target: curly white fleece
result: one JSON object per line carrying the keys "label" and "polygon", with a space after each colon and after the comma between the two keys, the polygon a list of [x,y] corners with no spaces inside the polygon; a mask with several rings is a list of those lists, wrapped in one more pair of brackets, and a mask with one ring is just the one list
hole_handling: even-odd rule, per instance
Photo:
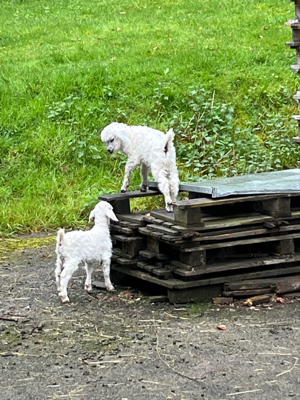
{"label": "curly white fleece", "polygon": [[116,151],[120,151],[127,155],[128,159],[125,168],[125,175],[121,191],[126,192],[130,183],[130,174],[139,166],[141,166],[142,180],[140,187],[141,191],[146,191],[148,184],[148,169],[150,168],[153,176],[165,198],[166,207],[167,211],[173,211],[173,205],[176,201],[179,185],[179,181],[178,172],[176,164],[176,151],[173,143],[174,137],[174,133],[171,128],[166,134],[162,132],[146,126],[129,126],[125,124],[114,122],[105,127],[101,133],[101,140],[106,144],[107,150],[111,153]]}
{"label": "curly white fleece", "polygon": [[69,281],[81,262],[84,262],[86,271],[85,289],[89,291],[92,289],[91,280],[93,270],[92,266],[87,264],[90,261],[101,261],[104,276],[106,289],[109,291],[115,290],[110,280],[110,263],[112,252],[112,245],[109,228],[110,220],[119,221],[113,211],[113,207],[107,202],[101,200],[90,213],[89,220],[95,217],[95,225],[90,231],[74,231],[65,233],[64,229],[59,229],[57,236],[56,252],[57,256],[55,274],[57,286],[62,302],[68,302],[69,298],[67,292],[67,287]]}

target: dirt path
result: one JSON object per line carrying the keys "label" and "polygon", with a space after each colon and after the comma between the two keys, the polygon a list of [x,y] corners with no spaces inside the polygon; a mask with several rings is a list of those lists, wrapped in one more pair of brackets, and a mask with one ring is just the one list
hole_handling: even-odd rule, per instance
{"label": "dirt path", "polygon": [[[108,399],[112,400],[153,399],[236,399],[240,400],[265,399],[300,399],[300,305],[297,299],[283,304],[275,304],[271,307],[251,308],[239,305],[221,308],[208,304],[172,305],[168,303],[153,303],[150,298],[134,290],[119,287],[115,294],[94,290],[90,295],[83,291],[84,273],[83,269],[75,273],[70,285],[69,294],[72,301],[71,305],[62,305],[56,293],[53,270],[55,262],[54,244],[43,247],[14,251],[0,261],[1,286],[0,291],[0,326],[1,400],[84,399]],[[224,331],[216,329],[220,323],[228,328]],[[100,271],[96,271],[95,278],[101,279]]]}

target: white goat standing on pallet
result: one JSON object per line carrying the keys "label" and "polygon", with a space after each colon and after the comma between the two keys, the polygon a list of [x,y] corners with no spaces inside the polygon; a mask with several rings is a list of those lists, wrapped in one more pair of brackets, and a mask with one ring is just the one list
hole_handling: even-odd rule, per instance
{"label": "white goat standing on pallet", "polygon": [[176,162],[176,151],[173,143],[174,137],[174,133],[171,128],[165,135],[163,132],[144,126],[129,126],[125,124],[114,122],[104,128],[101,134],[101,139],[106,145],[107,149],[111,154],[116,151],[120,151],[127,155],[128,159],[125,168],[125,174],[121,192],[126,192],[130,183],[130,177],[132,172],[141,164],[142,182],[139,189],[144,193],[148,186],[148,168],[150,167],[153,177],[157,181],[159,189],[165,197],[166,209],[169,213],[173,211],[173,205],[176,201],[179,187],[179,180]]}
{"label": "white goat standing on pallet", "polygon": [[119,221],[113,211],[113,207],[108,202],[100,201],[91,212],[89,217],[89,221],[95,217],[95,225],[90,231],[74,231],[65,233],[64,229],[58,230],[56,250],[57,257],[55,273],[57,286],[62,302],[68,302],[67,286],[70,279],[80,263],[84,261],[86,272],[85,289],[90,292],[92,288],[91,281],[93,267],[86,263],[90,261],[100,261],[102,265],[106,289],[113,292],[114,288],[110,280],[110,263],[112,252],[112,244],[109,230],[110,220]]}

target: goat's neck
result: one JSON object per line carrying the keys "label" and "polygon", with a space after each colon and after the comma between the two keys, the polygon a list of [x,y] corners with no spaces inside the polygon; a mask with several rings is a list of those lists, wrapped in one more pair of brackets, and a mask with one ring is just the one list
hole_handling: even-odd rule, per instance
{"label": "goat's neck", "polygon": [[95,224],[93,228],[91,229],[98,230],[100,227],[103,232],[108,231],[109,231],[110,222],[108,218],[106,217],[102,218],[96,217],[95,220]]}

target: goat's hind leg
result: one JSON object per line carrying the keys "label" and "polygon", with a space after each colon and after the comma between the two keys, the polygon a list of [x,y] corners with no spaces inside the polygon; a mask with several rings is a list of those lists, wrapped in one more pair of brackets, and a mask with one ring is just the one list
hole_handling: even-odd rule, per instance
{"label": "goat's hind leg", "polygon": [[90,264],[89,266],[85,261],[86,278],[85,284],[85,288],[87,291],[91,291],[92,289],[92,285],[91,280],[92,276],[93,268]]}
{"label": "goat's hind leg", "polygon": [[113,285],[112,284],[110,280],[110,259],[106,259],[108,260],[102,260],[102,267],[105,283],[105,284],[107,291],[113,291],[115,290]]}
{"label": "goat's hind leg", "polygon": [[61,272],[63,268],[63,260],[61,258],[60,254],[57,254],[56,266],[55,271],[55,276],[57,288],[58,291],[60,291],[60,278]]}
{"label": "goat's hind leg", "polygon": [[140,191],[142,192],[146,192],[148,187],[148,168],[146,164],[142,163],[141,166],[142,183],[141,183],[140,187]]}
{"label": "goat's hind leg", "polygon": [[63,303],[65,302],[69,302],[70,301],[67,293],[67,288],[70,278],[71,280],[72,275],[78,268],[78,264],[77,260],[68,260],[64,262],[64,267],[60,275],[60,287],[59,296],[60,296]]}

